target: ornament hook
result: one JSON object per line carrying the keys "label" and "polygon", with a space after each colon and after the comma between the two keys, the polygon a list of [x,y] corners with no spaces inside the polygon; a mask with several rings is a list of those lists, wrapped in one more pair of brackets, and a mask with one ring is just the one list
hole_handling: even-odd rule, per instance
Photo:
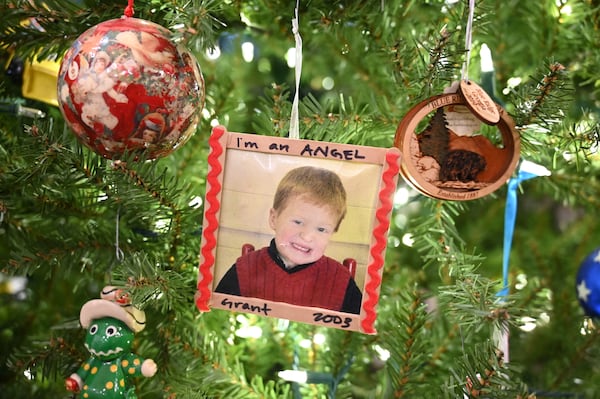
{"label": "ornament hook", "polygon": [[119,229],[120,215],[120,211],[121,207],[119,206],[117,210],[116,220],[115,237],[115,254],[117,261],[122,262],[124,258],[124,253],[120,247],[119,244]]}

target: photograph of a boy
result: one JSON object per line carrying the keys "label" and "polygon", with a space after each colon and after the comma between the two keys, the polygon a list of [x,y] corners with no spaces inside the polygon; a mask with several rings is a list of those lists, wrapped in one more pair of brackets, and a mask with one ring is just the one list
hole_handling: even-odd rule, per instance
{"label": "photograph of a boy", "polygon": [[362,294],[351,274],[342,264],[324,254],[332,235],[337,231],[346,213],[346,192],[338,175],[327,169],[304,165],[289,171],[280,181],[275,193],[268,220],[270,228],[275,232],[270,245],[239,257],[219,282],[215,292],[239,296],[257,298],[302,306],[317,307],[342,312],[360,314]]}

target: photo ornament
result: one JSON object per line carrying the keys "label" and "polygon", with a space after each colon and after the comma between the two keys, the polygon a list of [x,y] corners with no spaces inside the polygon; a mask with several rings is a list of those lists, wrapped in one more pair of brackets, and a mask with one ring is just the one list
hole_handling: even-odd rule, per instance
{"label": "photo ornament", "polygon": [[203,313],[213,308],[277,318],[375,335],[375,322],[394,195],[399,174],[401,153],[396,147],[384,148],[229,132],[222,126],[216,126],[211,133],[196,298],[196,305]]}

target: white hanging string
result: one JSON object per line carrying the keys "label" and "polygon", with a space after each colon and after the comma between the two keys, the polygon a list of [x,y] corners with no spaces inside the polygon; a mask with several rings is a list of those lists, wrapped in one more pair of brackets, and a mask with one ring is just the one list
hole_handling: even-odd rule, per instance
{"label": "white hanging string", "polygon": [[298,109],[300,80],[302,67],[302,40],[299,31],[298,14],[299,0],[297,0],[295,10],[295,18],[292,19],[292,30],[295,40],[295,93],[292,107],[290,124],[289,137],[295,139],[299,139],[299,113]]}
{"label": "white hanging string", "polygon": [[461,74],[461,79],[468,82],[468,72],[470,59],[472,36],[472,29],[473,19],[475,4],[475,0],[469,0],[469,12],[466,30],[465,46],[466,52],[466,57]]}

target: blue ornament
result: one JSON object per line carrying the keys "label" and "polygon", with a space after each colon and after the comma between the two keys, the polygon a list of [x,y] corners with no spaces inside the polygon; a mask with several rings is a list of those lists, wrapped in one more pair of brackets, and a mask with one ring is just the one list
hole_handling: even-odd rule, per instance
{"label": "blue ornament", "polygon": [[581,264],[576,279],[576,289],[578,299],[586,314],[592,317],[600,317],[600,248],[598,248],[585,258]]}

